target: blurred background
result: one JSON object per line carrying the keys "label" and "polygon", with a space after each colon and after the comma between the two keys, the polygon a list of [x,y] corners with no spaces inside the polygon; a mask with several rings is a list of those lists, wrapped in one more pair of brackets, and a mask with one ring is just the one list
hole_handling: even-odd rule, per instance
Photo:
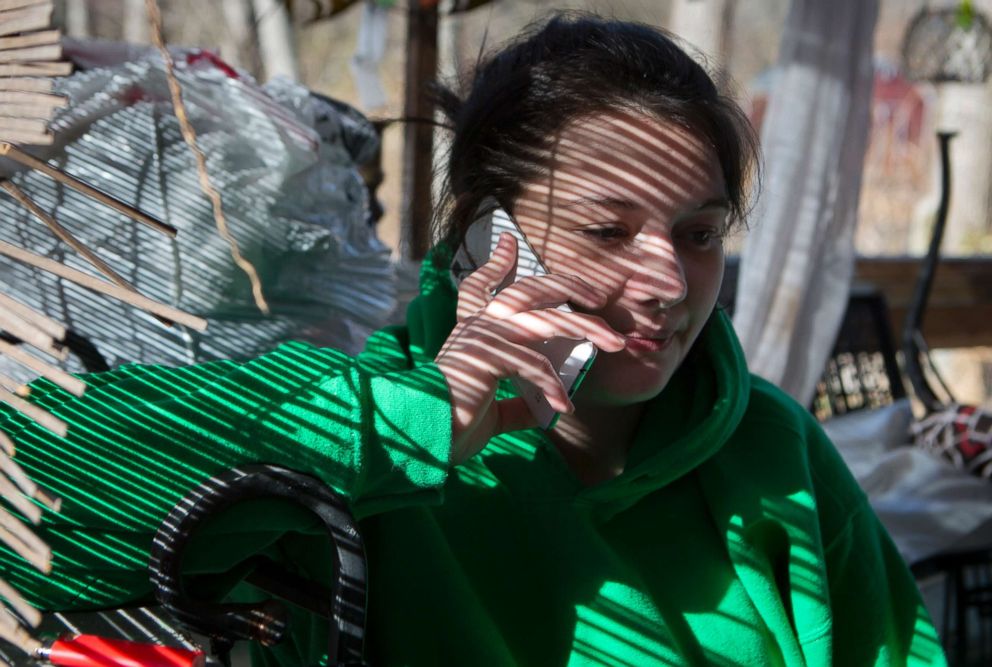
{"label": "blurred background", "polygon": [[[434,63],[441,78],[454,79],[470,68],[480,55],[553,9],[573,8],[641,21],[669,29],[703,54],[717,81],[735,95],[760,130],[769,96],[776,83],[776,62],[789,0],[595,0],[546,2],[542,0],[452,0],[419,3],[436,8],[436,25],[408,20],[414,0],[159,0],[169,44],[213,50],[225,61],[263,82],[281,76],[296,80],[312,90],[349,103],[380,124],[383,148],[377,164],[367,166],[365,175],[373,184],[382,209],[376,232],[398,258],[411,254],[411,216],[424,217],[424,210],[410,205],[410,164],[404,164],[403,141],[412,141],[409,125],[395,120],[416,114],[407,85],[423,86]],[[914,82],[904,75],[902,64],[903,41],[912,18],[923,9],[943,4],[918,0],[881,0],[874,39],[874,90],[856,233],[859,277],[867,272],[881,286],[895,312],[908,297],[913,277],[889,264],[873,264],[871,258],[918,256],[926,251],[939,198],[939,164],[935,131],[944,127],[958,132],[952,155],[954,182],[941,255],[969,259],[943,271],[930,302],[934,312],[945,307],[926,336],[944,377],[953,378],[954,395],[963,403],[992,406],[992,325],[985,317],[992,303],[991,286],[981,287],[992,252],[992,113],[992,84]],[[150,40],[144,0],[59,0],[56,20],[69,36],[139,43]],[[969,3],[976,11],[992,14],[992,0]],[[443,148],[444,136],[439,132],[433,141],[435,165]],[[743,243],[738,237],[729,243],[732,253]]]}

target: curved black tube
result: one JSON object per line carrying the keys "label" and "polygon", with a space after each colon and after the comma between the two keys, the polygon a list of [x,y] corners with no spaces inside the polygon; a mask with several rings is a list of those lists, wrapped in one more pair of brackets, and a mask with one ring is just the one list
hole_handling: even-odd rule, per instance
{"label": "curved black tube", "polygon": [[941,165],[941,195],[935,222],[927,254],[924,256],[912,299],[907,312],[902,334],[902,347],[906,372],[916,396],[931,413],[944,407],[943,403],[936,395],[927,381],[921,363],[921,356],[927,352],[922,334],[922,323],[940,256],[940,248],[945,229],[950,200],[951,170],[949,155],[950,142],[957,132],[940,131],[937,135],[939,145]]}
{"label": "curved black tube", "polygon": [[254,640],[270,646],[281,640],[287,629],[285,610],[281,603],[271,599],[255,604],[230,604],[197,599],[191,596],[184,585],[182,574],[183,551],[204,520],[241,501],[262,498],[286,499],[301,505],[318,516],[326,527],[334,548],[332,585],[327,596],[315,596],[313,592],[327,589],[280,570],[264,566],[247,578],[286,599],[330,618],[329,655],[332,664],[363,664],[366,597],[365,548],[344,501],[321,482],[309,476],[272,465],[255,464],[237,467],[210,479],[190,492],[166,517],[154,538],[149,566],[153,588],[158,601],[181,623],[195,631],[220,641]]}

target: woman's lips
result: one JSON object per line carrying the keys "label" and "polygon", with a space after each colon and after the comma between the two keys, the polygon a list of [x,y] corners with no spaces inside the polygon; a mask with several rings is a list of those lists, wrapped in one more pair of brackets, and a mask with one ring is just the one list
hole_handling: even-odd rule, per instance
{"label": "woman's lips", "polygon": [[663,337],[651,338],[627,335],[626,340],[627,342],[626,347],[627,350],[642,352],[660,352],[667,349],[675,337],[670,334]]}

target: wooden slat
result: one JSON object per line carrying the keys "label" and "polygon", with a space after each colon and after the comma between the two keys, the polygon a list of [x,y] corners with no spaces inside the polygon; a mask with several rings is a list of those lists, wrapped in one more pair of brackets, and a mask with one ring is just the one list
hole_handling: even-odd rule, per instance
{"label": "wooden slat", "polygon": [[5,355],[45,377],[63,389],[77,396],[81,396],[85,392],[86,383],[59,368],[46,363],[40,359],[5,341],[0,340],[0,352]]}
{"label": "wooden slat", "polygon": [[12,533],[0,524],[0,541],[3,541],[9,548],[17,553],[43,573],[47,573],[51,571],[51,550],[46,545],[46,549],[42,551],[38,551],[29,543],[24,542],[19,535]]}
{"label": "wooden slat", "polygon": [[43,134],[47,132],[47,121],[42,119],[20,118],[13,118],[4,116],[0,116],[0,138],[5,137],[7,132],[15,132],[37,134]]}
{"label": "wooden slat", "polygon": [[0,36],[9,35],[37,30],[44,30],[50,28],[53,6],[52,0],[48,0],[39,4],[13,10],[0,12]]}
{"label": "wooden slat", "polygon": [[36,535],[33,531],[18,518],[5,509],[0,508],[0,527],[4,528],[17,537],[21,542],[34,551],[40,553],[45,553],[49,551],[48,547],[43,540]]}
{"label": "wooden slat", "polygon": [[47,131],[41,133],[35,132],[24,132],[13,130],[0,132],[0,139],[22,145],[44,146],[51,145],[54,141],[54,136],[51,132]]}
{"label": "wooden slat", "polygon": [[36,627],[41,622],[42,618],[41,613],[29,604],[25,600],[15,588],[11,586],[4,580],[0,578],[0,594],[7,602],[12,609],[32,627]]}
{"label": "wooden slat", "polygon": [[30,635],[18,622],[13,616],[6,614],[0,614],[0,638],[1,638],[17,647],[27,655],[33,655],[43,647],[42,643]]}
{"label": "wooden slat", "polygon": [[54,83],[53,79],[46,77],[0,77],[0,91],[20,91],[38,93],[50,93],[54,88]]}
{"label": "wooden slat", "polygon": [[32,323],[5,309],[0,309],[0,329],[23,342],[47,353],[56,351],[54,339]]}
{"label": "wooden slat", "polygon": [[[50,77],[69,75],[73,68],[71,63],[62,62],[61,31],[51,29],[54,0],[0,0],[0,92],[0,139],[26,145],[48,145],[54,141],[47,124],[57,109],[65,105],[65,99],[49,95],[54,87]],[[32,656],[42,645],[21,626],[21,621],[36,627],[41,614],[29,605],[6,581],[0,580],[0,636]],[[14,443],[4,434],[0,464],[0,496],[35,524],[40,521],[40,507],[21,495],[35,496],[38,489],[12,460]],[[0,507],[0,541],[43,572],[49,572],[51,567],[51,549],[22,520]],[[4,329],[22,339],[36,337],[43,351],[58,354],[54,341],[38,324],[44,324],[47,319],[32,313],[23,318],[25,306],[6,298],[9,303],[0,307],[0,317]],[[0,389],[0,400],[64,438],[67,428],[65,423],[39,407],[18,396],[28,390],[4,376],[0,382],[11,390]],[[9,355],[77,394],[82,391],[80,381],[1,340]],[[16,615],[7,613],[7,607],[14,610]]]}
{"label": "wooden slat", "polygon": [[[40,221],[45,225],[61,240],[72,248],[114,283],[137,294],[137,289],[94,252],[79,240],[11,181],[7,180],[0,180],[0,187],[13,197],[16,201],[26,208]],[[159,318],[167,326],[171,326],[173,322]]]}
{"label": "wooden slat", "polygon": [[21,493],[15,483],[9,479],[6,475],[0,475],[0,496],[7,500],[8,503],[27,518],[30,522],[36,525],[41,522],[43,510],[36,504],[30,501],[30,499]]}
{"label": "wooden slat", "polygon": [[170,237],[175,237],[178,232],[175,228],[148,215],[142,211],[98,190],[84,182],[71,176],[60,170],[4,141],[0,141],[0,156],[8,157],[24,165],[42,173],[67,186],[117,211]]}
{"label": "wooden slat", "polygon": [[46,106],[15,104],[11,104],[6,102],[5,98],[0,98],[0,118],[19,118],[40,119],[48,121],[55,115],[56,107]]}
{"label": "wooden slat", "polygon": [[0,0],[0,11],[6,11],[14,9],[18,9],[36,5],[50,5],[53,0]]}
{"label": "wooden slat", "polygon": [[66,437],[69,428],[65,422],[33,404],[26,401],[12,392],[0,388],[0,401],[6,403],[40,425],[61,437]]}
{"label": "wooden slat", "polygon": [[4,432],[0,431],[0,455],[5,455],[9,457],[15,456],[16,448],[13,442]]}
{"label": "wooden slat", "polygon": [[60,108],[68,105],[68,99],[60,95],[54,95],[40,92],[10,91],[5,93],[0,100],[5,104],[9,104],[26,105],[34,107],[39,107]]}
{"label": "wooden slat", "polygon": [[72,73],[72,63],[66,62],[34,62],[32,63],[24,63],[4,64],[0,65],[0,76],[5,77],[47,77],[66,76]]}
{"label": "wooden slat", "polygon": [[14,299],[0,292],[0,313],[8,311],[19,318],[29,323],[34,327],[40,330],[53,339],[60,341],[64,340],[67,330],[65,326],[41,313]]}
{"label": "wooden slat", "polygon": [[39,489],[38,485],[31,480],[21,466],[10,456],[6,452],[0,451],[0,469],[18,489],[20,493],[32,499],[37,493]]}
{"label": "wooden slat", "polygon": [[112,297],[153,314],[199,331],[204,331],[207,326],[207,321],[174,308],[94,277],[81,271],[65,266],[60,263],[5,242],[0,241],[0,254],[62,277],[86,288]]}
{"label": "wooden slat", "polygon": [[0,38],[0,50],[12,49],[60,43],[62,32],[56,29],[54,30],[45,30],[37,32],[20,35],[4,37]]}
{"label": "wooden slat", "polygon": [[0,63],[21,63],[39,61],[59,60],[62,56],[62,47],[60,43],[46,45],[34,46],[22,48],[0,50]]}

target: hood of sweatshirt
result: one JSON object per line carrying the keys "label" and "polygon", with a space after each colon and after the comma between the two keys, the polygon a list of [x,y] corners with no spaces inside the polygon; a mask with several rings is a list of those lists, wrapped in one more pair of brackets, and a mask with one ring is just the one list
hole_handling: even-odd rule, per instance
{"label": "hood of sweatshirt", "polygon": [[[751,381],[743,354],[729,319],[721,310],[716,309],[687,357],[664,390],[649,402],[634,437],[624,472],[612,480],[587,488],[576,482],[576,503],[587,505],[591,513],[604,520],[634,504],[645,495],[693,471],[719,451],[734,432],[747,409]],[[424,260],[421,271],[421,294],[410,304],[407,314],[411,358],[416,365],[432,362],[456,322],[457,291],[450,277],[450,251],[438,246]],[[514,435],[538,446],[555,447],[543,431],[532,429]]]}

